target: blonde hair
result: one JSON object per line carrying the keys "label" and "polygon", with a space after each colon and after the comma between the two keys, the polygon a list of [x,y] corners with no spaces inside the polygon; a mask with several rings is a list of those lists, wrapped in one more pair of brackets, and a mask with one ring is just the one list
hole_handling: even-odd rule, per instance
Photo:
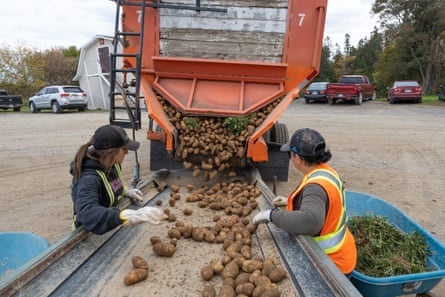
{"label": "blonde hair", "polygon": [[76,153],[74,160],[73,174],[76,180],[81,176],[82,165],[86,157],[96,160],[105,168],[105,173],[109,172],[113,166],[115,162],[115,156],[119,153],[120,148],[112,148],[103,150],[99,150],[94,148],[94,140],[92,137],[88,142],[81,146],[79,148]]}

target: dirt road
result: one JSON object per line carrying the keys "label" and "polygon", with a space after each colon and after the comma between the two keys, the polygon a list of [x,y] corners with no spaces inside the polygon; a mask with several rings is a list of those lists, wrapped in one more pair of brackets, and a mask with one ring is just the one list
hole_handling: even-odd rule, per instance
{"label": "dirt road", "polygon": [[[291,134],[294,130],[303,127],[310,127],[318,130],[324,135],[333,154],[331,164],[340,173],[348,189],[369,193],[387,200],[401,209],[439,240],[445,243],[445,200],[443,196],[445,189],[445,108],[415,104],[389,104],[385,102],[367,102],[360,106],[339,104],[333,106],[325,104],[305,104],[303,100],[296,100],[284,114],[280,121],[286,123]],[[4,169],[0,174],[2,189],[0,209],[0,231],[16,230],[33,232],[46,238],[53,243],[71,231],[72,209],[70,194],[70,176],[68,170],[69,163],[80,145],[86,142],[97,127],[108,122],[108,114],[99,112],[54,114],[48,113],[31,114],[27,113],[0,112],[1,133],[0,161]],[[141,165],[141,177],[147,177],[149,173],[149,145],[145,137],[147,124],[135,135],[142,144],[138,157]],[[290,171],[289,183],[279,183],[278,194],[285,195],[295,187],[300,176],[293,167]],[[130,183],[135,157],[131,152],[124,163],[124,173]],[[437,286],[440,296],[445,296],[445,284]]]}

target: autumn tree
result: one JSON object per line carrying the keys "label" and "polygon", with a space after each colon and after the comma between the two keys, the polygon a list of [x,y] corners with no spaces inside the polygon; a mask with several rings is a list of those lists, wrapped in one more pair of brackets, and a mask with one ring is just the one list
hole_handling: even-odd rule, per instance
{"label": "autumn tree", "polygon": [[24,96],[30,96],[35,90],[35,86],[40,86],[44,84],[42,80],[42,74],[44,71],[45,65],[45,61],[42,55],[31,49],[21,45],[15,46],[2,46],[0,49],[0,88],[7,89],[12,94],[20,94]]}
{"label": "autumn tree", "polygon": [[0,46],[0,88],[6,89],[12,94],[19,94],[26,98],[32,95],[46,85],[59,84],[73,84],[72,79],[76,72],[80,51],[74,47],[70,47],[66,49],[60,48],[56,48],[42,51],[30,48],[20,45],[14,46]]}
{"label": "autumn tree", "polygon": [[[385,47],[390,53],[385,53],[386,58],[389,56],[403,58],[403,60],[393,60],[393,63],[403,64],[408,67],[413,67],[422,81],[425,92],[430,94],[435,92],[438,83],[440,79],[440,73],[443,61],[441,58],[443,51],[443,46],[444,41],[443,37],[445,29],[445,9],[443,0],[413,0],[409,1],[401,0],[375,0],[372,9],[373,13],[378,14],[381,22],[381,26],[385,29],[385,34],[386,42]],[[415,77],[411,70],[408,76],[398,75],[395,79],[406,79]],[[398,52],[394,52],[394,48],[397,48]],[[403,54],[408,52],[408,57]],[[380,68],[380,73],[384,70]]]}

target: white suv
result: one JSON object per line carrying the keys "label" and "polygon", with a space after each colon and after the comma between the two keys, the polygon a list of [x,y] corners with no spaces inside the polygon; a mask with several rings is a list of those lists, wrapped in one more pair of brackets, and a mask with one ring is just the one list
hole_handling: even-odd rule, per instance
{"label": "white suv", "polygon": [[53,113],[62,113],[66,109],[78,109],[79,111],[83,111],[87,108],[88,102],[88,98],[86,93],[78,86],[63,85],[65,86],[49,86],[42,89],[37,93],[33,97],[29,98],[29,102],[30,112],[35,113],[43,109],[51,109]]}

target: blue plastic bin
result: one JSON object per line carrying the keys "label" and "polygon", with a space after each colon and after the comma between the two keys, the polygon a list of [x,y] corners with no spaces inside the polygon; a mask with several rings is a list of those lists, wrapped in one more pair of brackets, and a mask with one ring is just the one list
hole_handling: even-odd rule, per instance
{"label": "blue plastic bin", "polygon": [[0,232],[0,277],[1,277],[14,270],[20,267],[49,247],[49,244],[47,240],[35,234],[27,232]]}
{"label": "blue plastic bin", "polygon": [[379,278],[367,276],[357,271],[353,271],[351,280],[364,297],[389,297],[412,294],[427,293],[439,283],[445,275],[445,246],[419,225],[400,210],[391,204],[379,198],[360,192],[347,191],[346,195],[347,213],[349,217],[355,216],[376,215],[387,217],[387,219],[402,231],[409,234],[416,231],[424,235],[431,251],[431,255],[428,259],[427,266],[435,271]]}

